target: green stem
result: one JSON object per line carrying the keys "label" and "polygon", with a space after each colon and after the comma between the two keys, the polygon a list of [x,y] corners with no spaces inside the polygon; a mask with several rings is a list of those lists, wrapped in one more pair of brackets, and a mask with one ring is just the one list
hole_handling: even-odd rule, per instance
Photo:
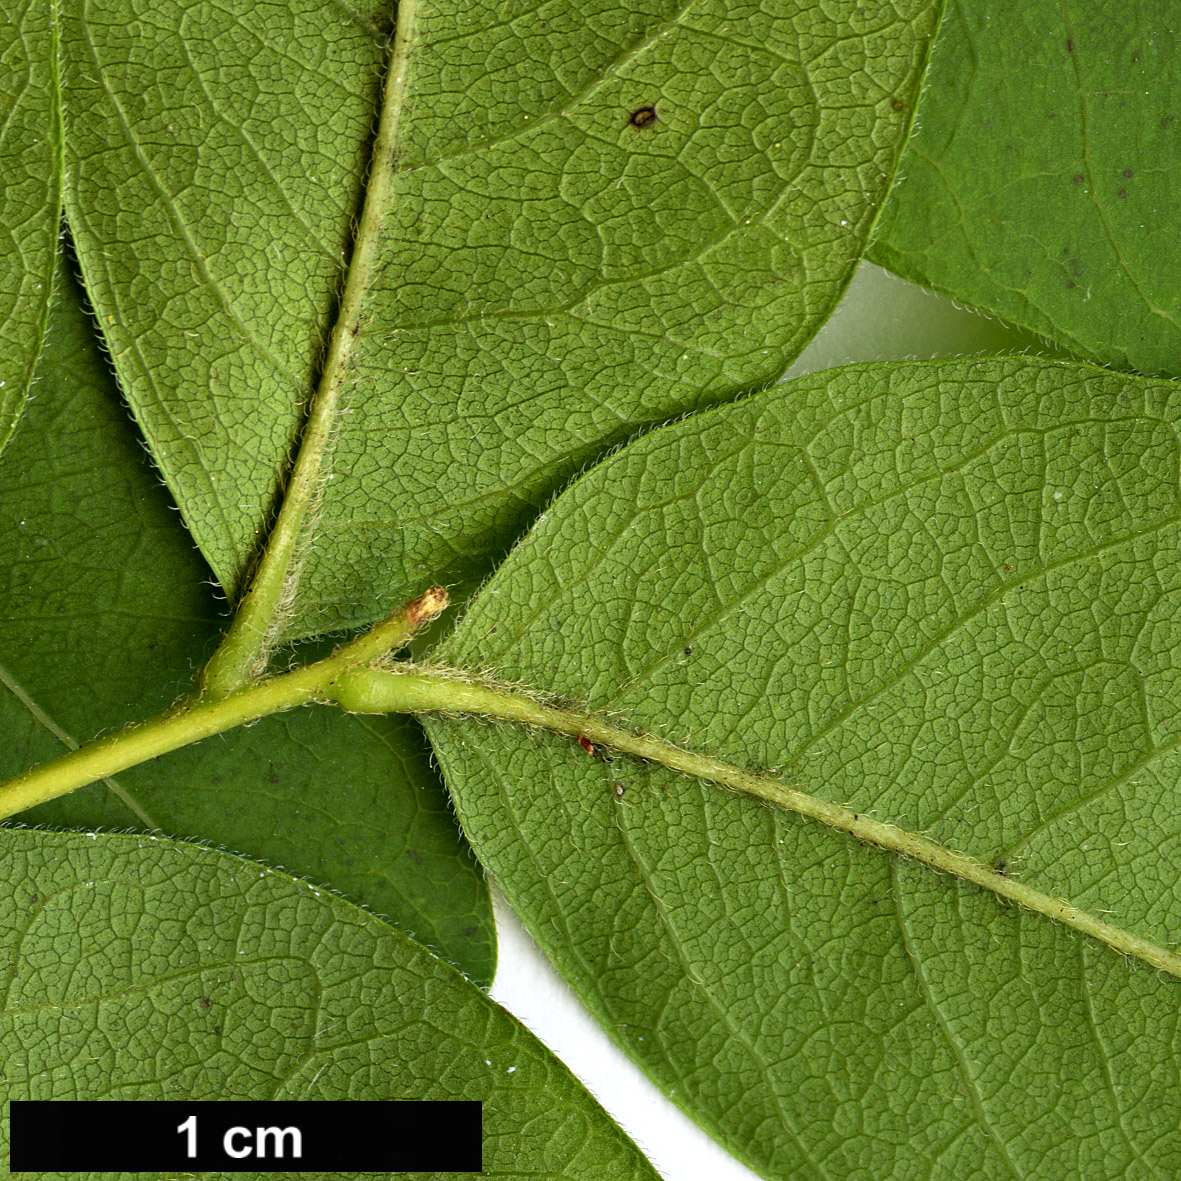
{"label": "green stem", "polygon": [[267,715],[315,701],[325,677],[317,664],[267,680],[216,701],[189,704],[85,745],[0,783],[0,820],[151,759]]}
{"label": "green stem", "polygon": [[219,699],[193,699],[142,723],[87,744],[0,783],[0,820],[169,752],[268,715],[318,701],[334,700],[341,691],[337,682],[361,671],[358,666],[378,661],[409,641],[418,629],[438,616],[447,604],[447,591],[435,586],[362,635],[341,646],[329,656],[309,666],[246,686]]}
{"label": "green stem", "polygon": [[286,609],[294,596],[305,529],[323,488],[325,464],[361,328],[364,299],[376,275],[381,225],[393,202],[398,139],[406,95],[409,60],[417,0],[400,0],[364,202],[337,318],[332,331],[319,383],[311,401],[299,448],[278,513],[265,548],[223,641],[201,674],[200,691],[205,701],[223,698],[262,673]]}
{"label": "green stem", "polygon": [[1088,913],[1020,882],[985,864],[916,833],[906,831],[722,761],[687,751],[650,735],[633,733],[596,715],[553,707],[510,688],[455,679],[455,675],[427,670],[414,674],[365,668],[341,683],[333,696],[343,707],[358,712],[397,712],[463,714],[510,721],[574,737],[754,797],[843,831],[863,841],[962,879],[1104,943],[1123,954],[1132,956],[1181,979],[1181,954],[1102,921]]}
{"label": "green stem", "polygon": [[[764,801],[850,834],[859,840],[949,874],[1060,923],[1181,979],[1181,955],[1115,926],[937,842],[719,760],[685,750],[651,735],[632,732],[591,713],[555,706],[507,686],[469,681],[449,670],[415,668],[411,665],[358,666],[357,655],[379,646],[354,641],[318,663],[243,689],[220,701],[196,703],[82,747],[0,785],[0,819],[164,753],[266,715],[315,701],[333,701],[352,712],[470,715],[520,724],[576,738],[591,751],[602,746]],[[390,619],[373,630],[396,638],[405,632]],[[399,615],[416,614],[413,603]],[[416,602],[430,601],[436,590]]]}
{"label": "green stem", "polygon": [[373,663],[405,646],[421,628],[438,617],[448,605],[448,594],[444,588],[435,586],[429,589],[422,595],[337,650],[334,656],[353,666]]}

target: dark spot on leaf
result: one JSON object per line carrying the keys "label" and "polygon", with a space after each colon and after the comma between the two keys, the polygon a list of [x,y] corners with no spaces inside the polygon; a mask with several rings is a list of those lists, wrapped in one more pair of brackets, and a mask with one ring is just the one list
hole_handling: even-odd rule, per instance
{"label": "dark spot on leaf", "polygon": [[684,655],[688,657],[692,655],[693,650],[691,646],[687,646],[684,650]]}
{"label": "dark spot on leaf", "polygon": [[212,1003],[211,998],[207,996],[200,997],[200,1004],[202,1008],[207,1010],[211,1008]]}
{"label": "dark spot on leaf", "polygon": [[1073,280],[1069,280],[1066,285],[1068,289],[1074,289],[1077,285]]}
{"label": "dark spot on leaf", "polygon": [[1073,52],[1074,47],[1073,40],[1067,37],[1066,42],[1066,48],[1067,52]]}
{"label": "dark spot on leaf", "polygon": [[895,99],[892,103],[892,107],[895,111],[899,111],[903,109],[904,104],[900,99]]}
{"label": "dark spot on leaf", "polygon": [[472,938],[477,934],[478,928],[473,925],[465,927],[461,931],[461,935],[466,938]]}
{"label": "dark spot on leaf", "polygon": [[406,856],[410,858],[415,864],[421,866],[425,860],[423,856],[417,849],[408,848],[406,851]]}
{"label": "dark spot on leaf", "polygon": [[1127,198],[1127,193],[1126,189],[1122,188],[1118,190],[1117,197],[1120,198]]}
{"label": "dark spot on leaf", "polygon": [[222,1025],[212,1026],[214,1034],[220,1036],[223,1031]]}
{"label": "dark spot on leaf", "polygon": [[638,109],[631,114],[629,118],[629,123],[634,127],[642,129],[652,126],[658,121],[658,116],[654,106],[647,106]]}
{"label": "dark spot on leaf", "polygon": [[1133,176],[1133,171],[1130,169],[1124,169],[1121,174],[1124,178],[1129,179]]}
{"label": "dark spot on leaf", "polygon": [[993,869],[998,875],[1005,876],[1007,863],[1004,859],[1000,859],[994,864]]}
{"label": "dark spot on leaf", "polygon": [[1071,178],[1075,184],[1082,184],[1085,179],[1084,174],[1078,173]]}
{"label": "dark spot on leaf", "polygon": [[267,777],[268,781],[273,784],[279,782],[279,777],[278,770],[273,761],[270,765],[270,770]]}

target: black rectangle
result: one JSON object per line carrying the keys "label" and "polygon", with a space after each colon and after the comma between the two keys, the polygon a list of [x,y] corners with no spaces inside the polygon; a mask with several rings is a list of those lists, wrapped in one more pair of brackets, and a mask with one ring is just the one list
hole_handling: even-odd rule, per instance
{"label": "black rectangle", "polygon": [[64,1101],[13,1101],[8,1104],[10,1135],[10,1169],[14,1172],[75,1172],[193,1170],[293,1172],[326,1170],[368,1172],[480,1172],[482,1152],[482,1103],[473,1101],[306,1102]]}

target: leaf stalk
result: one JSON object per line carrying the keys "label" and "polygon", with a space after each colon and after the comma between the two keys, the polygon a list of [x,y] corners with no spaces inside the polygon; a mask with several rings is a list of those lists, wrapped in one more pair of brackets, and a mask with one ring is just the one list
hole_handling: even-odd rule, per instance
{"label": "leaf stalk", "polygon": [[383,712],[386,705],[412,713],[468,714],[519,723],[575,738],[584,745],[601,746],[764,801],[852,835],[856,839],[956,877],[1053,920],[1180,979],[1181,954],[1108,923],[1068,903],[1037,890],[981,862],[915,832],[906,831],[836,803],[801,792],[777,780],[752,773],[724,761],[682,749],[662,739],[630,731],[594,714],[555,707],[510,687],[456,680],[456,674],[438,670],[394,673],[367,668],[340,685],[335,699],[346,708],[358,712]]}
{"label": "leaf stalk", "polygon": [[893,854],[903,856],[977,886],[1181,979],[1181,954],[1111,924],[919,833],[907,831],[718,759],[686,750],[650,734],[633,732],[594,713],[561,707],[514,687],[470,680],[454,670],[382,662],[391,650],[441,610],[446,592],[436,588],[320,662],[243,688],[220,701],[197,701],[120,733],[100,739],[0,784],[0,819],[167,752],[266,715],[313,702],[333,702],[350,712],[464,715],[516,723],[576,739],[588,753],[602,747],[744,794],[819,822]]}
{"label": "leaf stalk", "polygon": [[250,582],[220,645],[198,678],[200,696],[206,701],[220,700],[262,674],[279,634],[285,613],[295,594],[303,545],[325,482],[325,469],[344,391],[348,383],[356,345],[363,326],[363,303],[376,274],[382,223],[393,204],[395,168],[406,94],[417,0],[400,0],[362,209],[336,321],[331,333],[319,382],[310,402],[298,452],[273,526]]}

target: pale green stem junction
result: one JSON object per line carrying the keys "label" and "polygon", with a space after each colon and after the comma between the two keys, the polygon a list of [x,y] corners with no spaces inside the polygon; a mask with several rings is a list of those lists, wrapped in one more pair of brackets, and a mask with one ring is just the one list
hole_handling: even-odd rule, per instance
{"label": "pale green stem junction", "polygon": [[1181,979],[1181,954],[1108,923],[942,844],[718,759],[684,750],[662,739],[632,731],[594,713],[557,706],[513,687],[469,680],[456,671],[381,661],[441,609],[446,597],[436,588],[374,629],[315,664],[247,686],[219,701],[192,703],[123,732],[98,740],[0,784],[0,819],[151,758],[266,715],[312,702],[333,702],[351,712],[463,715],[510,722],[575,738],[585,746],[607,748],[758,799],[815,820],[889,852],[904,856],[974,884]]}
{"label": "pale green stem junction", "polygon": [[356,344],[363,326],[363,303],[377,272],[381,226],[393,203],[395,168],[406,93],[417,0],[400,0],[363,206],[337,317],[330,336],[319,383],[311,399],[298,451],[280,507],[255,571],[221,644],[200,675],[201,698],[211,700],[221,699],[262,674],[279,632],[284,611],[294,597],[303,545],[327,476],[325,469],[344,392],[349,381]]}

